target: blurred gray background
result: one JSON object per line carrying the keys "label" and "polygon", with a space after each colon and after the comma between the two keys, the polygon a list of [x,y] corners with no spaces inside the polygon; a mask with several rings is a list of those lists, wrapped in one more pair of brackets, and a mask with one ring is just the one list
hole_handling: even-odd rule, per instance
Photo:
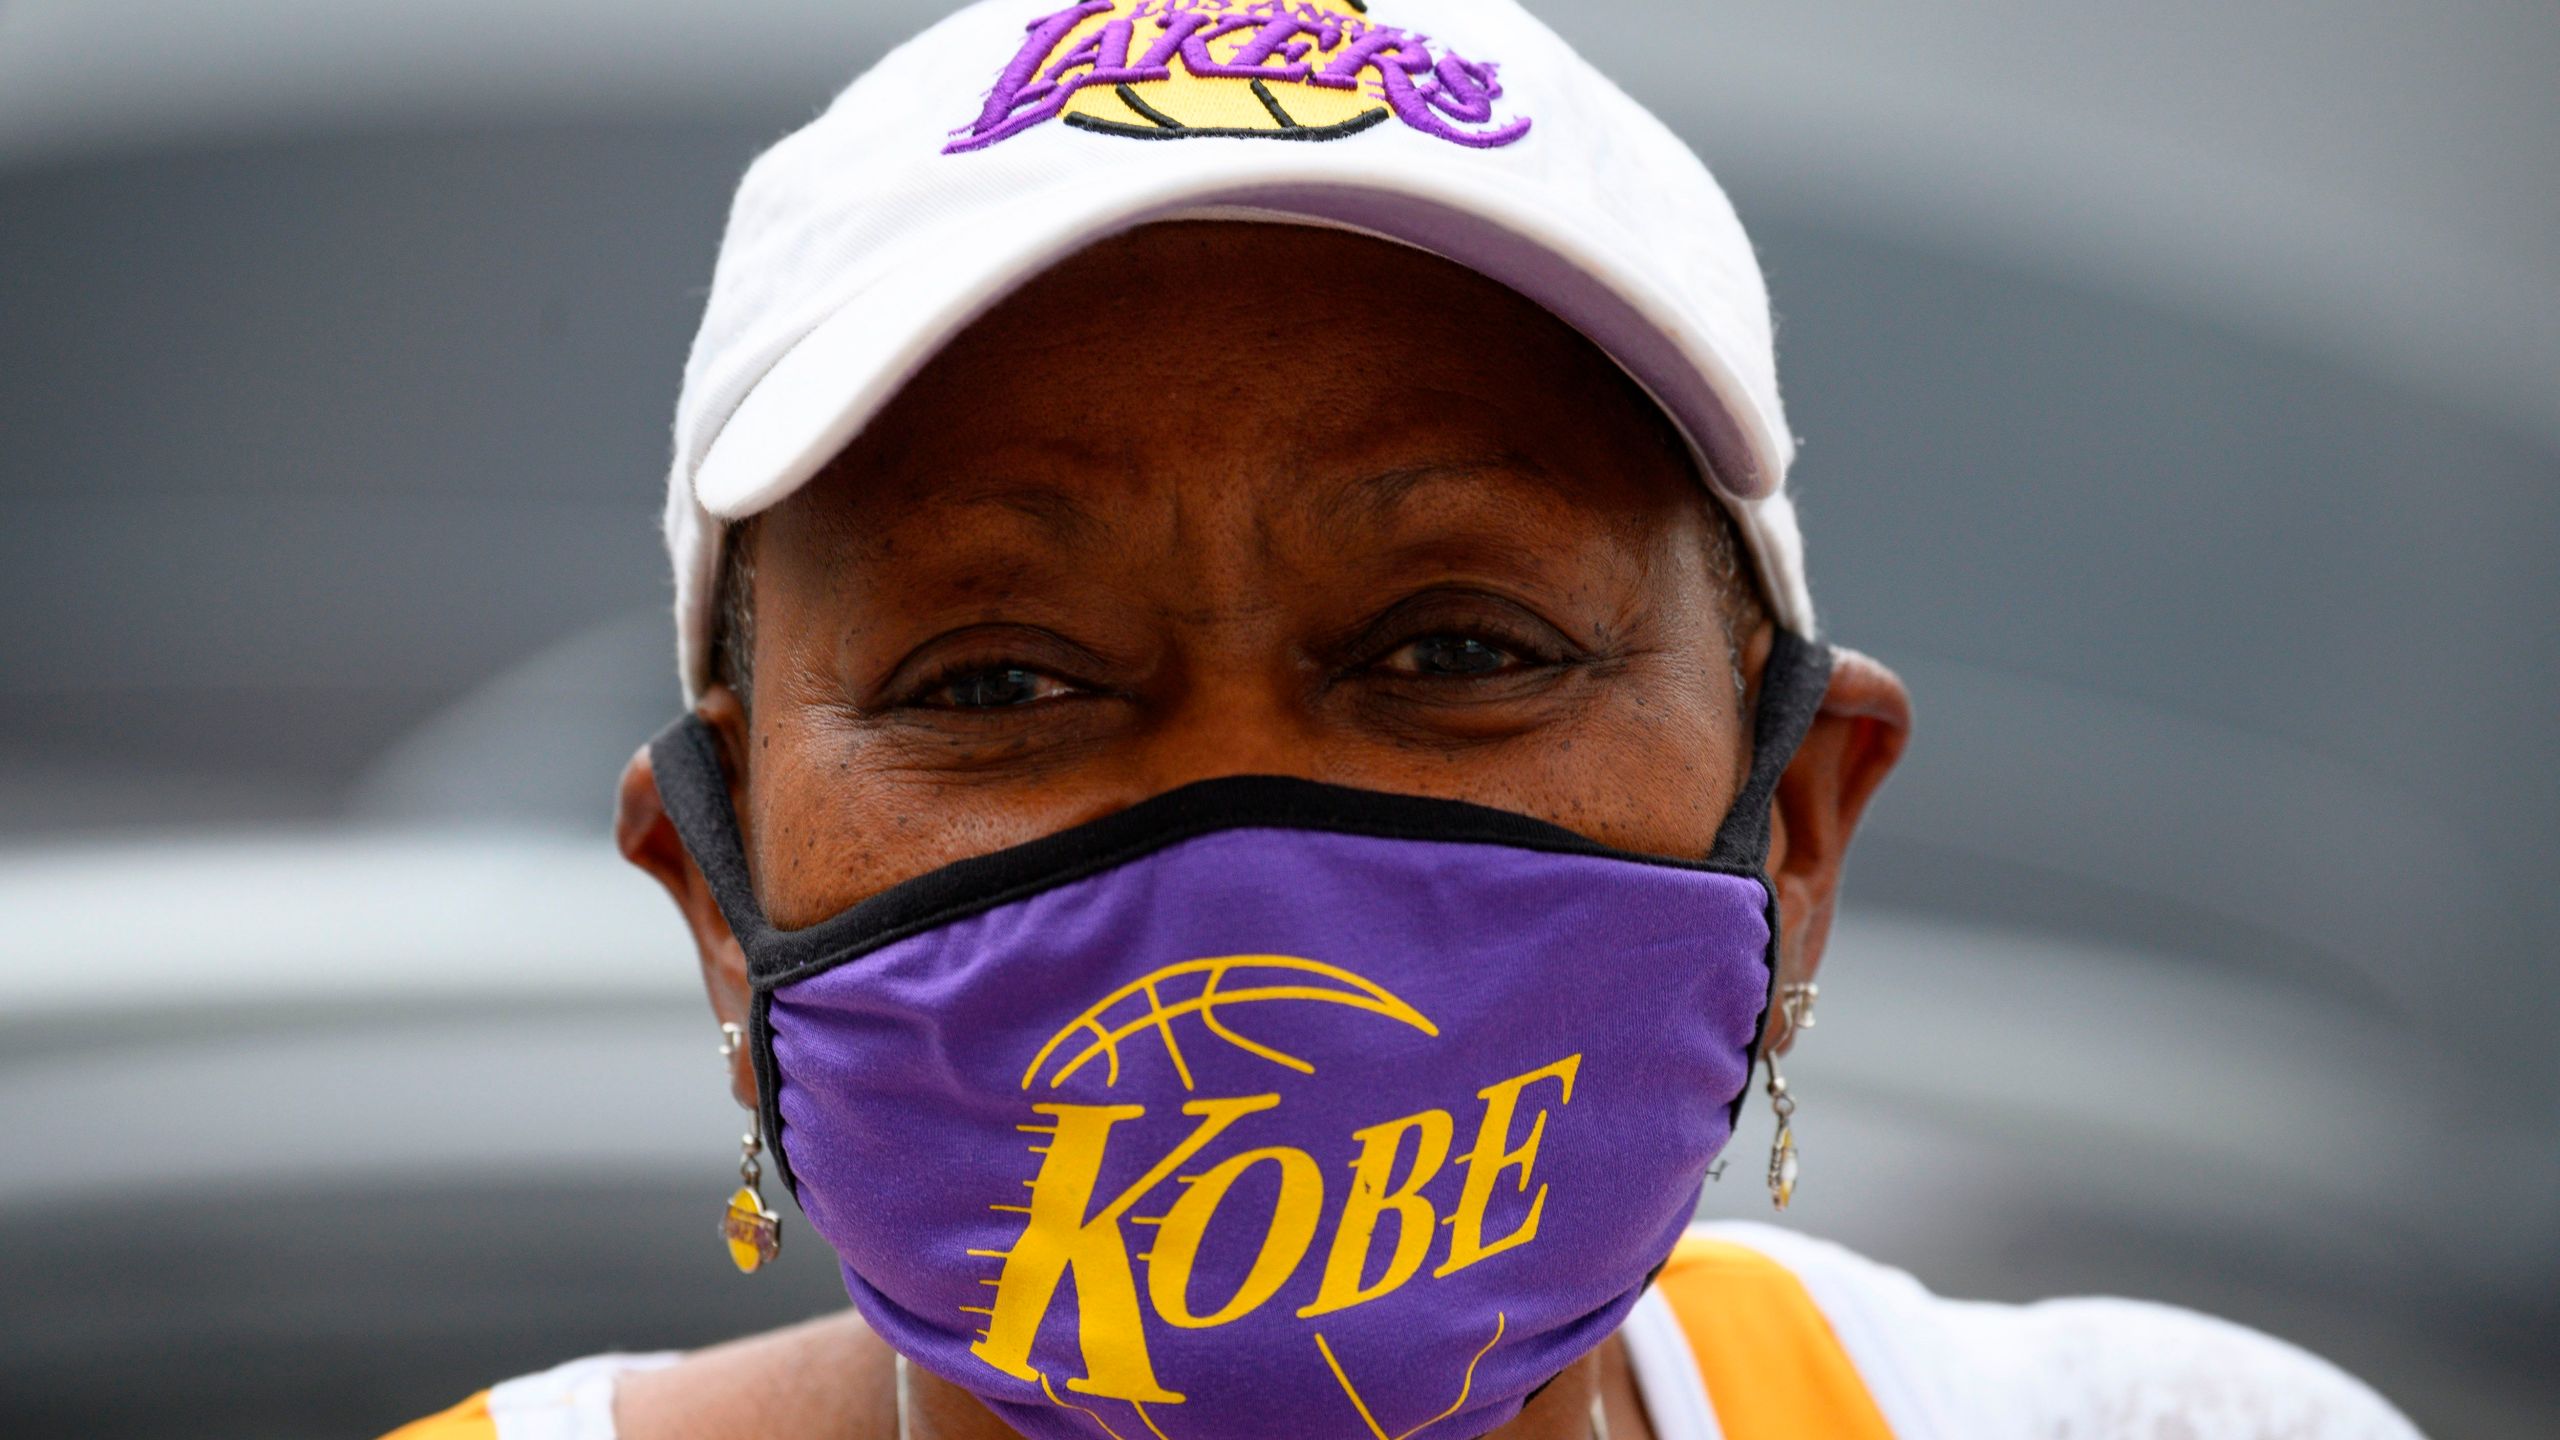
{"label": "blurred gray background", "polygon": [[[1900,665],[1922,707],[1921,740],[1873,819],[1799,1076],[1807,1182],[1791,1224],[1847,1241],[1959,1295],[2127,1292],[2207,1307],[2293,1337],[2369,1377],[2439,1437],[2560,1434],[2560,694],[2560,8],[2511,0],[2304,5],[1548,0],[1541,12],[1693,142],[1728,182],[1773,275],[1816,584],[1832,634]],[[17,0],[0,6],[0,1273],[0,1434],[86,1436],[365,1436],[508,1375],[597,1349],[683,1346],[816,1312],[841,1292],[804,1229],[780,1277],[739,1281],[712,1236],[737,1136],[675,918],[602,837],[617,766],[676,705],[656,522],[674,386],[733,183],[747,160],[940,6],[928,0]],[[1758,1215],[1751,1129],[1710,1213]]]}

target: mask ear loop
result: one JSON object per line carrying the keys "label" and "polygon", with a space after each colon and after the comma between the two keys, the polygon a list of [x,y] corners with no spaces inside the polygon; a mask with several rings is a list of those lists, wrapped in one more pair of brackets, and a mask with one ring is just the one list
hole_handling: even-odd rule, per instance
{"label": "mask ear loop", "polygon": [[708,885],[733,934],[745,945],[770,927],[755,896],[715,731],[698,716],[687,713],[658,734],[650,744],[653,772],[663,805]]}
{"label": "mask ear loop", "polygon": [[[1769,982],[1752,1033],[1750,1067],[1770,1066],[1773,1104],[1785,1093],[1762,1043],[1780,972],[1780,912],[1774,888],[1764,874],[1772,838],[1774,799],[1780,782],[1819,713],[1835,661],[1830,647],[1779,628],[1763,670],[1753,729],[1752,769],[1721,826],[1709,856],[1709,862],[1755,876],[1762,887],[1767,938],[1764,961]],[[1780,1115],[1787,1192],[1793,1191],[1794,1162],[1789,1114]],[[1746,1083],[1729,1102],[1728,1126],[1737,1126],[1751,1087]],[[1772,1186],[1775,1199],[1781,1159],[1772,1157]],[[1789,1097],[1782,1108],[1791,1113],[1794,1103]]]}
{"label": "mask ear loop", "polygon": [[1753,766],[1719,831],[1708,859],[1712,862],[1758,872],[1765,864],[1772,837],[1772,815],[1776,789],[1819,713],[1834,664],[1832,648],[1779,629],[1764,667],[1753,727]]}
{"label": "mask ear loop", "polygon": [[652,768],[663,806],[710,888],[718,908],[747,955],[751,992],[746,1041],[758,1092],[757,1125],[783,1187],[796,1197],[796,1181],[785,1150],[769,1019],[770,991],[756,982],[758,953],[770,950],[776,934],[755,895],[716,733],[698,716],[688,712],[651,741]]}

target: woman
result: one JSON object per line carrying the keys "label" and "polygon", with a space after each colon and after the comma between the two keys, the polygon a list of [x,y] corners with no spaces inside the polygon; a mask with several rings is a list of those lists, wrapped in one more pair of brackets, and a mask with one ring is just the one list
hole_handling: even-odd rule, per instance
{"label": "woman", "polygon": [[690,1357],[602,1357],[512,1383],[401,1434],[435,1437],[880,1436],[1123,1440],[2064,1435],[2408,1435],[2406,1424],[2354,1381],[2279,1343],[2195,1316],[2114,1301],[2009,1309],[1938,1302],[1902,1275],[1778,1230],[1690,1228],[1700,1185],[1754,1084],[1781,1122],[1765,1175],[1780,1209],[1797,1180],[1781,1056],[1815,1013],[1816,979],[1849,840],[1908,732],[1908,698],[1880,664],[1813,639],[1762,282],[1714,182],[1669,135],[1510,4],[1089,0],[1060,9],[1008,1],[975,7],[896,53],[747,178],[685,385],[669,511],[689,715],[631,763],[616,823],[623,852],[667,886],[692,930],[753,1131],[722,1232],[749,1271],[780,1242],[767,1164],[843,1262],[851,1313]]}

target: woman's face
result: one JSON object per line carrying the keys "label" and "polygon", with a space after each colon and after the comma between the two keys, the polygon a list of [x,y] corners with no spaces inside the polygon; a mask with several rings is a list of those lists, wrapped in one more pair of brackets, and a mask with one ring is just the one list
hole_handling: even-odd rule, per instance
{"label": "woman's face", "polygon": [[923,871],[1057,831],[1201,778],[1253,772],[1474,801],[1538,816],[1626,849],[1691,856],[1705,852],[1745,768],[1743,717],[1711,501],[1648,400],[1578,334],[1510,292],[1445,261],[1367,238],[1296,227],[1191,224],[1148,228],[1079,255],[979,323],[923,373],[825,476],[770,513],[755,533],[753,687],[744,715],[715,705],[744,759],[741,814],[762,897],[778,924],[805,925]]}
{"label": "woman's face", "polygon": [[[1653,404],[1580,335],[1503,287],[1424,253],[1346,233],[1294,227],[1196,223],[1148,227],[1081,253],[995,309],[934,361],[823,476],[755,522],[751,695],[715,688],[701,708],[723,738],[758,892],[777,924],[802,927],[928,870],[1047,835],[1202,778],[1251,772],[1470,801],[1532,815],[1629,851],[1703,855],[1749,765],[1742,674],[1767,650],[1721,535],[1714,504]],[[1809,974],[1826,916],[1848,827],[1900,744],[1900,690],[1882,670],[1857,661],[1833,688],[1852,713],[1819,724],[1779,803],[1778,875],[1792,970]],[[736,949],[657,809],[643,760],[624,787],[623,845],[686,905],[723,1011],[744,999]]]}

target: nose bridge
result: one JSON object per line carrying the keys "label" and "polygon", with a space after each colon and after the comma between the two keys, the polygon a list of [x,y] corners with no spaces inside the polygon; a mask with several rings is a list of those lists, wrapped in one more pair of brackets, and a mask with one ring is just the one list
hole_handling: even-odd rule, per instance
{"label": "nose bridge", "polygon": [[1228,433],[1237,444],[1215,456],[1196,456],[1164,494],[1160,552],[1144,583],[1158,612],[1164,661],[1148,691],[1136,767],[1145,785],[1158,793],[1198,781],[1246,773],[1327,779],[1329,738],[1319,716],[1324,676],[1310,653],[1306,625],[1313,623],[1303,530],[1274,498],[1288,491],[1268,484],[1266,471],[1287,448],[1285,437],[1245,426]]}
{"label": "nose bridge", "polygon": [[1277,604],[1260,604],[1241,614],[1221,613],[1176,626],[1177,661],[1156,697],[1142,743],[1147,780],[1160,791],[1207,779],[1244,774],[1270,774],[1322,779],[1325,741],[1313,707],[1319,680],[1301,660],[1284,611]]}
{"label": "nose bridge", "polygon": [[1145,764],[1148,780],[1158,793],[1198,781],[1236,775],[1276,775],[1325,780],[1323,746],[1306,716],[1268,698],[1245,704],[1186,705],[1150,736]]}

